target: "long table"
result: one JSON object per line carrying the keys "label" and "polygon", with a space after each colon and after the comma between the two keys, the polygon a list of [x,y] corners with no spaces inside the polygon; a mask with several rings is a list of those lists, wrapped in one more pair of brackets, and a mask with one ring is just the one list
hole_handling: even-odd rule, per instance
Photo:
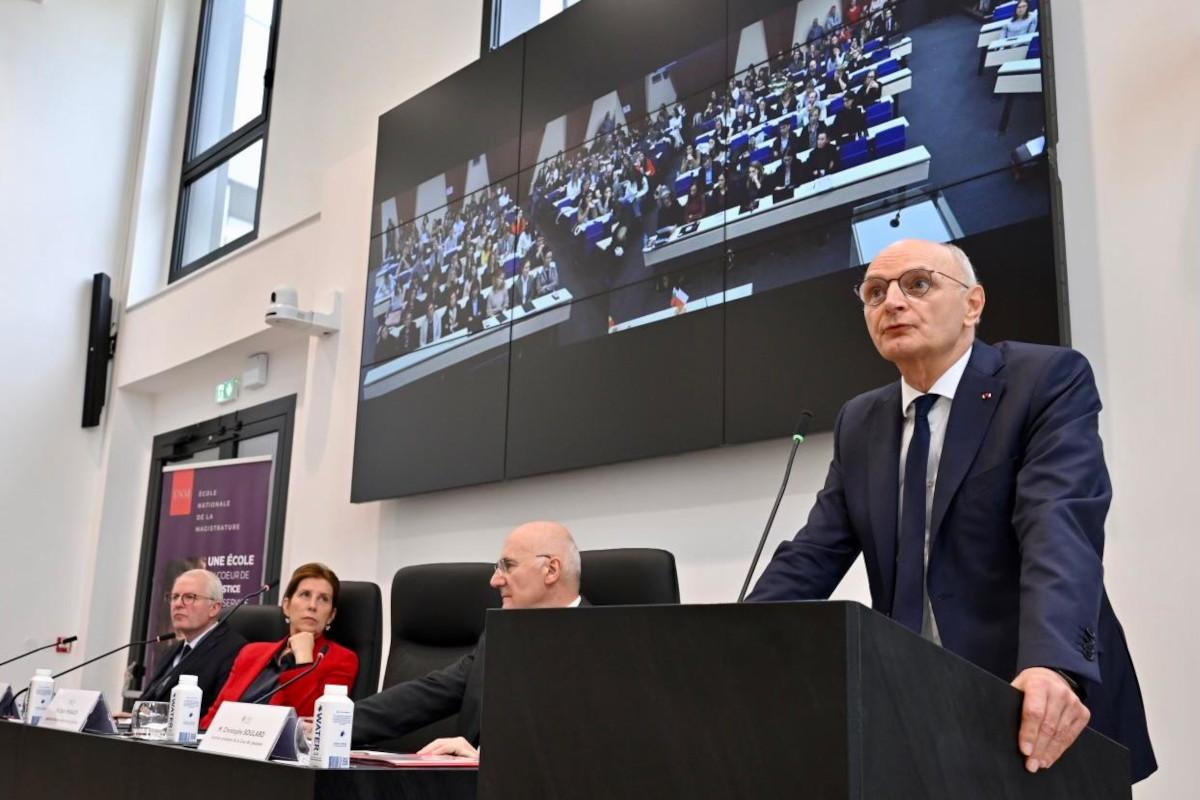
{"label": "long table", "polygon": [[505,312],[506,320],[502,323],[494,317],[487,317],[483,330],[472,333],[461,329],[430,344],[382,363],[368,370],[363,380],[363,392],[365,400],[381,396],[452,365],[493,349],[505,346],[513,339],[521,338],[569,320],[574,297],[568,289],[561,288],[551,293],[538,297],[532,301],[533,310],[527,311],[517,304]]}
{"label": "long table", "polygon": [[120,737],[64,732],[0,720],[0,795],[9,800],[44,800],[48,798],[86,798],[92,800],[212,800],[216,798],[271,798],[337,800],[472,800],[475,796],[477,770],[467,768],[441,769],[406,769],[355,767],[345,770],[316,770],[290,763],[256,761],[212,754],[164,744],[154,744]]}
{"label": "long table", "polygon": [[1042,82],[1041,58],[1010,61],[1000,66],[993,94],[1006,96],[999,127],[999,131],[1003,132],[1007,129],[1015,94],[1039,94],[1043,91]]}
{"label": "long table", "polygon": [[772,196],[763,197],[753,211],[742,212],[740,207],[728,209],[704,217],[693,232],[680,234],[685,226],[676,229],[664,243],[644,253],[645,263],[651,265],[717,245],[760,230],[827,209],[858,201],[874,195],[926,180],[929,174],[930,154],[924,146],[918,146],[804,183],[794,190],[792,198],[776,202]]}

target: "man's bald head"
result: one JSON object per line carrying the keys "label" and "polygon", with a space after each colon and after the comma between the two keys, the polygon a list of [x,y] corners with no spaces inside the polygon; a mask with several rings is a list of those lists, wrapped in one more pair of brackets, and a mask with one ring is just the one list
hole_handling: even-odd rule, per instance
{"label": "man's bald head", "polygon": [[567,605],[579,595],[581,569],[578,549],[570,532],[561,524],[550,521],[533,521],[521,525],[514,529],[506,540],[490,584],[499,590],[504,608],[559,607]]}
{"label": "man's bald head", "polygon": [[868,269],[868,276],[872,274],[871,270],[877,267],[882,270],[895,261],[910,264],[924,262],[926,266],[945,272],[969,286],[977,285],[978,281],[974,268],[965,252],[955,245],[919,239],[903,239],[892,243],[878,254]]}
{"label": "man's bald head", "polygon": [[970,347],[985,303],[984,288],[978,284],[973,266],[963,251],[952,245],[917,239],[904,239],[891,244],[877,255],[864,276],[864,286],[879,302],[873,305],[865,300],[864,313],[869,333],[882,356],[896,364],[910,385],[924,392]]}

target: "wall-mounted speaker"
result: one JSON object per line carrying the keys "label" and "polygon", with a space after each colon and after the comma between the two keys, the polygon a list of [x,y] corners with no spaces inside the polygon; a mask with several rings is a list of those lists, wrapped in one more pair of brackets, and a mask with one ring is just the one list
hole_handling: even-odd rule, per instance
{"label": "wall-mounted speaker", "polygon": [[82,427],[94,427],[99,424],[101,412],[106,401],[109,362],[112,358],[115,339],[111,332],[112,316],[112,302],[110,294],[110,277],[103,273],[96,273],[93,277],[90,310],[82,418]]}

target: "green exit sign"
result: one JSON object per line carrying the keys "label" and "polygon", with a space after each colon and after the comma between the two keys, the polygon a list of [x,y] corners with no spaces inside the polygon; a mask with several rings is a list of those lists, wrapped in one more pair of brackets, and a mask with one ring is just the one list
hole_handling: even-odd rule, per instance
{"label": "green exit sign", "polygon": [[239,380],[236,378],[231,378],[216,385],[216,391],[215,396],[217,404],[230,402],[237,399],[239,387]]}

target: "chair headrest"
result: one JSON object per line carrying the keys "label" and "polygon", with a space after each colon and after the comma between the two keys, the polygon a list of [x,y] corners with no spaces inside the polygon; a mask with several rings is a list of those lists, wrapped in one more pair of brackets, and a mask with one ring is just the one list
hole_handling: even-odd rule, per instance
{"label": "chair headrest", "polygon": [[618,549],[581,551],[582,581],[581,593],[592,605],[645,604],[673,604],[679,602],[679,591],[675,559],[669,551],[647,548],[624,548]]}
{"label": "chair headrest", "polygon": [[392,636],[432,646],[448,647],[473,645],[483,632],[485,609],[501,607],[499,593],[488,584],[495,566],[485,563],[419,564],[401,568],[392,581]]}

